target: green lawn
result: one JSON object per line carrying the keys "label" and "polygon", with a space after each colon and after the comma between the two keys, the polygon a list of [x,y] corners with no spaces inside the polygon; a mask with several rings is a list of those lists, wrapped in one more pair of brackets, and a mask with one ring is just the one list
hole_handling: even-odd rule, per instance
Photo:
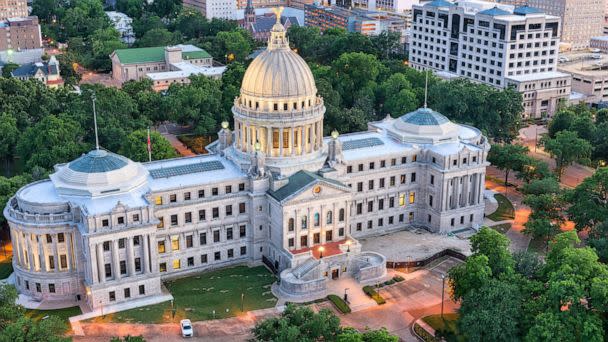
{"label": "green lawn", "polygon": [[490,220],[497,221],[509,220],[514,219],[514,208],[512,204],[504,195],[500,194],[496,194],[495,197],[498,203],[498,207],[495,212],[487,216]]}
{"label": "green lawn", "polygon": [[0,262],[0,279],[4,279],[8,277],[13,271],[12,263],[11,260],[5,260],[7,261]]}
{"label": "green lawn", "polygon": [[422,318],[422,320],[438,332],[442,331],[447,341],[464,341],[464,337],[460,336],[457,327],[458,313],[446,313],[442,318],[440,314],[427,316]]}
{"label": "green lawn", "polygon": [[[241,314],[241,294],[243,294],[243,312],[272,307],[276,304],[276,299],[272,294],[270,288],[272,283],[276,280],[275,276],[262,266],[250,268],[246,266],[237,266],[204,273],[198,275],[167,282],[165,284],[174,297],[175,318],[172,318],[171,304],[168,302],[124,311],[92,319],[95,322],[132,322],[151,323],[176,322],[183,318],[187,318],[196,321],[230,317]],[[215,317],[212,311],[215,310]]]}
{"label": "green lawn", "polygon": [[60,318],[69,324],[69,317],[79,315],[82,313],[79,306],[67,308],[62,309],[48,310],[44,310],[26,309],[25,315],[37,321],[40,320],[46,316],[50,316],[51,315],[56,316]]}
{"label": "green lawn", "polygon": [[502,224],[497,225],[490,227],[490,228],[495,230],[503,234],[506,234],[509,229],[511,228],[511,224],[509,223],[504,223]]}

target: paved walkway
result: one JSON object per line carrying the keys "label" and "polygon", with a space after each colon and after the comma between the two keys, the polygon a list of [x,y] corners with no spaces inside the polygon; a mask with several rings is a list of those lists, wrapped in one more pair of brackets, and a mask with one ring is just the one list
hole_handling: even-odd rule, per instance
{"label": "paved walkway", "polygon": [[175,124],[165,124],[158,127],[158,132],[166,138],[171,144],[178,153],[182,156],[192,156],[197,155],[180,141],[174,133],[174,130],[179,128],[176,128]]}

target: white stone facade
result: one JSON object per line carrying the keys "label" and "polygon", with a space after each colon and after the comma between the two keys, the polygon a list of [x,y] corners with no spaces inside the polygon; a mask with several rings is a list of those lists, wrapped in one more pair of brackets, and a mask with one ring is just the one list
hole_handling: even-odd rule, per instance
{"label": "white stone facade", "polygon": [[322,122],[325,109],[307,65],[288,47],[284,30],[279,23],[273,29],[268,50],[257,58],[246,73],[241,93],[233,108],[235,133],[224,123],[218,141],[209,146],[210,155],[159,161],[141,164],[102,150],[94,150],[67,164],[57,165],[50,179],[26,185],[7,204],[4,213],[9,222],[15,255],[13,261],[19,293],[43,300],[64,300],[79,297],[94,308],[161,293],[161,280],[234,264],[264,263],[281,274],[280,293],[294,300],[325,294],[326,282],[348,274],[363,284],[374,282],[386,275],[386,257],[374,252],[362,252],[356,238],[374,236],[415,226],[439,233],[447,233],[478,226],[483,222],[483,192],[489,145],[478,129],[454,123],[426,107],[402,116],[369,123],[369,131],[323,138]]}

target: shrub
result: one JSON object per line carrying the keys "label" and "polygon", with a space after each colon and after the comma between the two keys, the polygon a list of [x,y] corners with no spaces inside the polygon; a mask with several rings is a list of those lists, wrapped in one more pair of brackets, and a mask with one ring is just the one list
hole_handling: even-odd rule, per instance
{"label": "shrub", "polygon": [[364,286],[363,289],[364,293],[373,299],[377,304],[381,305],[386,303],[385,299],[379,294],[377,292],[373,287],[369,286]]}
{"label": "shrub", "polygon": [[329,299],[339,311],[345,314],[352,312],[348,304],[340,297],[336,295],[332,294],[331,294],[327,296],[327,299]]}
{"label": "shrub", "polygon": [[400,282],[404,280],[404,278],[402,276],[398,275],[392,278],[395,282]]}
{"label": "shrub", "polygon": [[384,285],[386,285],[386,286],[394,284],[396,282],[392,279],[389,280],[385,282],[384,281]]}

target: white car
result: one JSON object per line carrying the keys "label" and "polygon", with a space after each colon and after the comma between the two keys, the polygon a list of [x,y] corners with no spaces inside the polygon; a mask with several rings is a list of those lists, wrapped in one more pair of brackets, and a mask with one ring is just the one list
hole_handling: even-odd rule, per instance
{"label": "white car", "polygon": [[184,319],[180,321],[181,331],[183,337],[193,337],[193,328],[190,320],[188,319]]}

